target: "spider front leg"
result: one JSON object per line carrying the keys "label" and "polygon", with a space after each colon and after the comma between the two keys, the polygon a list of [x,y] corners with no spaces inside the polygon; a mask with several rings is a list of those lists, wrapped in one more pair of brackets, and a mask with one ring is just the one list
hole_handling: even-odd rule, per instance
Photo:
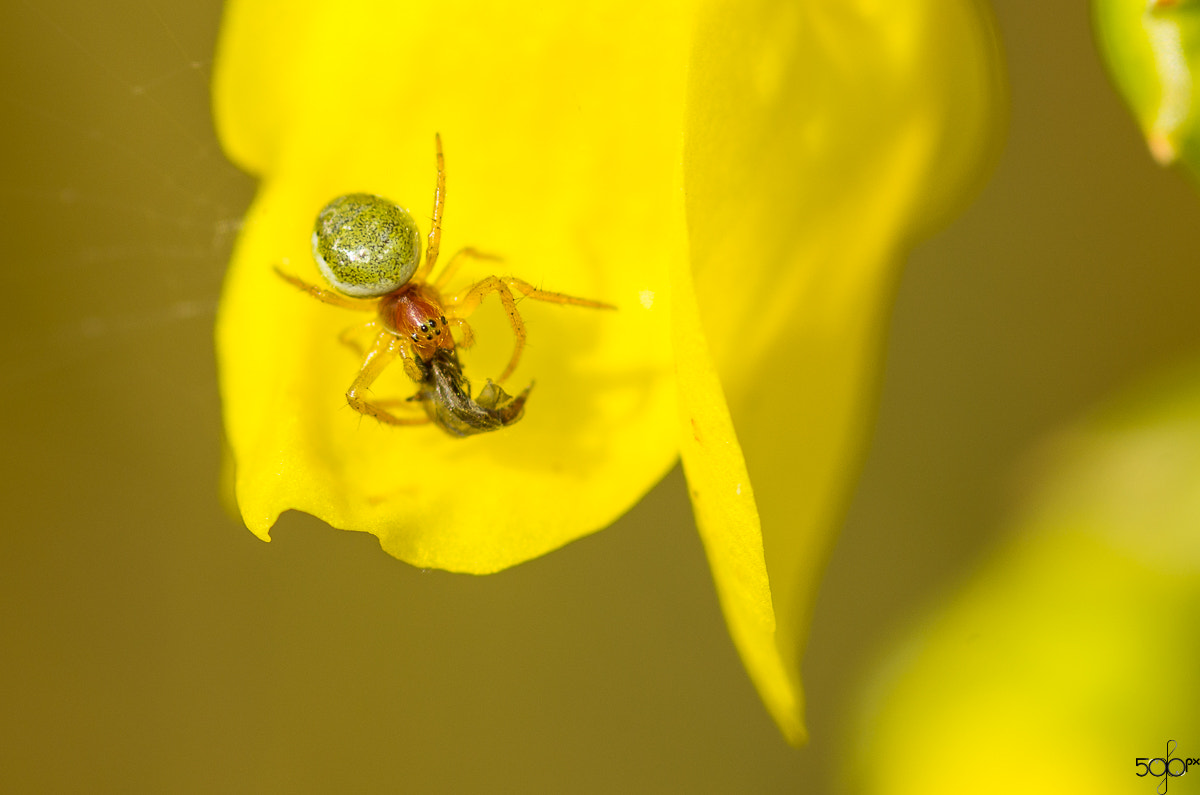
{"label": "spider front leg", "polygon": [[352,350],[361,357],[366,355],[366,350],[357,337],[365,338],[368,333],[377,334],[380,324],[378,319],[359,325],[346,328],[339,334],[338,341]]}
{"label": "spider front leg", "polygon": [[461,338],[455,342],[457,346],[464,349],[470,349],[474,344],[474,336],[472,328],[466,320],[461,317],[449,317],[447,320],[447,325],[453,328],[459,328]]}
{"label": "spider front leg", "polygon": [[439,291],[443,290],[467,258],[478,260],[499,262],[504,259],[500,256],[480,251],[471,247],[465,247],[456,252],[447,263],[434,282],[434,287]]}
{"label": "spider front leg", "polygon": [[367,400],[364,395],[386,367],[399,355],[404,361],[406,371],[411,376],[410,366],[416,371],[415,363],[410,361],[409,354],[405,349],[406,342],[393,334],[385,331],[380,333],[364,359],[362,367],[345,395],[350,406],[360,413],[372,417],[381,422],[394,425],[417,425],[429,422],[429,417],[399,418],[389,412],[378,403]]}
{"label": "spider front leg", "polygon": [[489,293],[496,292],[509,319],[515,338],[513,353],[507,366],[496,380],[499,385],[510,377],[518,365],[525,343],[526,336],[524,322],[517,308],[513,293],[514,288],[525,297],[546,302],[602,309],[616,309],[613,305],[563,294],[541,290],[522,280],[512,277],[489,276],[465,291],[451,298],[448,303],[447,315],[459,319],[469,316]]}
{"label": "spider front leg", "polygon": [[435,189],[433,213],[424,262],[412,277],[413,281],[421,282],[426,281],[436,264],[439,255],[441,236],[441,228],[445,199],[445,168],[444,157],[440,133],[435,133],[437,175]]}

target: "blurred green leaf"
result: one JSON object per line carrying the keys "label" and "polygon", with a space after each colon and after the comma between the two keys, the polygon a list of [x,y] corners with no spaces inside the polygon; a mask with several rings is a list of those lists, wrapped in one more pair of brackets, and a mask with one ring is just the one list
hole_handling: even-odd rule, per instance
{"label": "blurred green leaf", "polygon": [[1181,159],[1194,175],[1200,176],[1200,140],[1197,129],[1198,84],[1194,78],[1200,59],[1200,5],[1194,0],[1094,0],[1093,7],[1096,34],[1100,48],[1112,76],[1139,124],[1151,153],[1159,163],[1169,164]]}

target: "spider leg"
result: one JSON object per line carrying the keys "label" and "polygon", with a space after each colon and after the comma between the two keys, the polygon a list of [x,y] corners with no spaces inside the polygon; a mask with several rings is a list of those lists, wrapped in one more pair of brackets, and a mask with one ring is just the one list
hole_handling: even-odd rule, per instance
{"label": "spider leg", "polygon": [[546,291],[537,288],[525,281],[514,277],[492,277],[499,278],[509,287],[518,291],[526,297],[536,300],[559,304],[601,309],[616,310],[616,306],[608,303],[573,296],[561,293]]}
{"label": "spider leg", "polygon": [[419,384],[423,383],[425,375],[415,361],[417,354],[412,350],[411,345],[399,339],[398,344],[398,353],[401,357],[403,369],[410,379]]}
{"label": "spider leg", "polygon": [[363,334],[369,331],[373,332],[378,328],[379,320],[373,320],[363,324],[346,328],[339,335],[338,339],[340,343],[350,348],[360,356],[365,356],[366,350],[354,336]]}
{"label": "spider leg", "polygon": [[445,177],[444,156],[439,132],[435,137],[437,170],[433,214],[426,252],[425,261],[410,280],[419,283],[427,280],[437,261],[440,249],[441,227],[445,198]]}
{"label": "spider leg", "polygon": [[[409,398],[392,398],[375,401],[378,406],[396,406],[408,408],[413,408],[421,405],[418,401],[419,394]],[[429,424],[432,420],[426,415],[405,420],[405,424],[410,425]]]}
{"label": "spider leg", "polygon": [[407,358],[403,352],[404,341],[390,332],[384,331],[379,334],[371,348],[366,355],[360,370],[346,393],[347,401],[351,407],[362,414],[372,417],[381,422],[396,425],[414,425],[423,424],[429,421],[427,417],[415,418],[398,418],[374,402],[366,400],[363,394],[369,391],[370,386],[397,355]]}
{"label": "spider leg", "polygon": [[516,368],[525,344],[526,334],[524,324],[511,291],[505,281],[496,276],[489,276],[449,300],[446,311],[448,317],[458,320],[469,316],[479,305],[485,296],[493,292],[497,294],[508,317],[515,339],[513,353],[508,364],[504,370],[495,380],[497,384],[502,384],[513,372]]}
{"label": "spider leg", "polygon": [[318,300],[325,303],[356,311],[375,311],[377,307],[377,301],[350,298],[333,291],[324,289],[307,283],[275,266],[274,271],[284,280]]}
{"label": "spider leg", "polygon": [[503,261],[499,256],[480,251],[470,247],[459,249],[448,262],[434,282],[435,289],[441,291],[456,273],[465,258],[490,261]]}
{"label": "spider leg", "polygon": [[[457,322],[473,313],[487,295],[493,292],[497,294],[507,316],[515,338],[513,352],[507,366],[495,380],[497,384],[503,384],[512,374],[518,365],[526,340],[525,326],[516,304],[511,288],[515,287],[526,296],[543,300],[550,300],[561,303],[568,303],[585,300],[554,293],[545,293],[518,279],[490,276],[483,279],[462,293],[452,297],[448,303],[447,313]],[[583,305],[593,305],[597,302],[585,301]]]}
{"label": "spider leg", "polygon": [[451,317],[447,319],[447,324],[452,327],[459,328],[461,332],[461,339],[456,342],[456,346],[466,349],[474,346],[474,336],[472,328],[464,318],[460,317]]}
{"label": "spider leg", "polygon": [[525,327],[512,293],[514,289],[526,297],[546,302],[604,309],[616,309],[614,305],[554,292],[543,291],[523,280],[512,277],[499,277],[494,275],[485,278],[463,292],[451,297],[446,303],[448,316],[457,320],[469,316],[487,295],[493,292],[497,293],[510,322],[515,337],[514,350],[509,362],[505,369],[495,381],[499,384],[503,383],[516,369],[525,344]]}

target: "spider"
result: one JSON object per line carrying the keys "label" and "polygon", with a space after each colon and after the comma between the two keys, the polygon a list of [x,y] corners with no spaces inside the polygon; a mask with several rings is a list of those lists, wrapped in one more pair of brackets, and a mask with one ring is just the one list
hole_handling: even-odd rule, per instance
{"label": "spider", "polygon": [[[317,216],[312,239],[313,256],[332,290],[312,285],[276,267],[275,272],[284,280],[322,302],[353,310],[374,312],[377,316],[361,328],[377,333],[369,349],[363,350],[344,331],[339,340],[364,356],[359,372],[346,392],[347,403],[358,412],[391,425],[415,425],[433,422],[452,436],[463,436],[499,429],[520,420],[531,385],[514,398],[499,386],[515,371],[525,344],[526,331],[512,291],[539,301],[600,309],[616,309],[611,304],[538,289],[519,278],[488,276],[460,292],[444,296],[443,291],[465,259],[496,260],[500,258],[465,247],[452,256],[435,280],[428,281],[438,260],[445,195],[445,166],[440,134],[435,136],[437,171],[432,224],[422,265],[420,231],[408,211],[387,199],[363,192],[335,197]],[[475,337],[466,319],[490,293],[496,293],[508,317],[515,339],[512,357],[494,384],[489,380],[474,399],[455,350],[472,346]],[[398,355],[407,374],[420,388],[408,401],[367,399],[370,386]],[[419,401],[425,410],[425,417],[399,417],[387,409],[390,404]],[[457,329],[462,339],[457,344],[450,330]]]}

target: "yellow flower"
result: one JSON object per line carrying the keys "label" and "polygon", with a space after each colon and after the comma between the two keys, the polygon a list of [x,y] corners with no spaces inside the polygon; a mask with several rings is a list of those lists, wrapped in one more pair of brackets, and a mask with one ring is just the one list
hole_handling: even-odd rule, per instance
{"label": "yellow flower", "polygon": [[1172,775],[1182,774],[1189,758],[1200,758],[1200,677],[1200,649],[1195,630],[1200,604],[1200,414],[1200,367],[1195,363],[1147,387],[1060,440],[1058,458],[1012,538],[953,600],[903,642],[881,669],[846,774],[858,784],[851,791],[895,795],[906,793],[1063,793],[1148,793],[1176,791],[1175,783],[1164,783],[1164,762],[1138,767],[1135,759],[1172,759]]}
{"label": "yellow flower", "polygon": [[[302,509],[337,527],[374,533],[386,551],[416,566],[487,574],[535,557],[614,522],[682,456],[701,533],[731,633],[763,698],[789,740],[804,739],[797,661],[821,563],[829,548],[866,428],[887,301],[901,255],[971,189],[992,146],[1001,93],[996,45],[986,16],[968,0],[909,0],[905,2],[599,2],[559,7],[520,3],[268,2],[230,2],[220,44],[214,96],[220,136],[231,158],[263,180],[227,277],[217,333],[228,437],[236,465],[236,497],[247,526],[263,539],[282,510]],[[320,281],[308,250],[313,218],[330,197],[363,190],[396,199],[426,225],[432,201],[434,132],[445,142],[447,183],[443,252],[471,246],[504,256],[500,268],[537,286],[617,304],[617,313],[523,302],[530,342],[512,386],[537,380],[520,424],[460,441],[429,427],[386,428],[348,409],[343,396],[360,363],[337,338],[357,318],[286,286],[272,271],[279,264],[310,283]],[[512,339],[499,312],[486,304],[472,319],[479,343],[463,366],[476,382],[502,369]],[[374,387],[378,397],[404,397],[415,390],[398,365]],[[464,285],[490,270],[463,271]]]}

